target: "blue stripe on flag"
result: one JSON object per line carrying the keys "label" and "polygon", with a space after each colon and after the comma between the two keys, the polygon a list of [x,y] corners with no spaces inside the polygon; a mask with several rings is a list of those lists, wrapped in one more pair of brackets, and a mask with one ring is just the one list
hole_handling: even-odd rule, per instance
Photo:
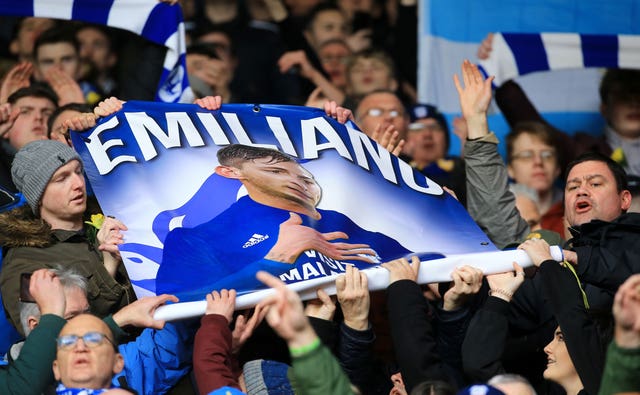
{"label": "blue stripe on flag", "polygon": [[176,32],[177,25],[176,21],[179,17],[175,13],[180,11],[180,7],[174,7],[164,3],[160,3],[150,12],[144,27],[141,32],[141,36],[164,46],[166,39]]}
{"label": "blue stripe on flag", "polygon": [[30,16],[33,16],[34,12],[34,6],[33,1],[10,1],[0,1],[0,15]]}
{"label": "blue stripe on flag", "polygon": [[518,69],[520,75],[541,70],[549,70],[549,65],[546,52],[540,34],[511,34],[503,33],[504,39],[512,50]]}
{"label": "blue stripe on flag", "polygon": [[614,68],[618,67],[618,54],[619,44],[617,35],[591,35],[583,34],[581,37],[581,44],[583,56],[584,67],[601,67]]}
{"label": "blue stripe on flag", "polygon": [[85,1],[78,1],[74,2],[72,13],[72,20],[80,20],[97,24],[107,25],[110,10],[113,4],[114,0],[102,0],[100,1],[91,2]]}

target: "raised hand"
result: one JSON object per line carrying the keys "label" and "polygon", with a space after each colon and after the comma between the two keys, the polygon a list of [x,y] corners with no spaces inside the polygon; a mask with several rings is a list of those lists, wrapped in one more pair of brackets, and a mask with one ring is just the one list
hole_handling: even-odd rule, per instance
{"label": "raised hand", "polygon": [[443,310],[448,311],[456,310],[464,305],[471,295],[477,294],[482,285],[483,274],[480,269],[469,266],[464,266],[454,270],[451,275],[453,280],[453,284],[443,297]]}
{"label": "raised hand", "polygon": [[42,315],[47,314],[52,314],[63,317],[66,307],[66,299],[63,287],[58,278],[54,273],[47,269],[39,269],[32,273],[29,286],[29,291],[34,300],[35,300]]}
{"label": "raised hand", "polygon": [[321,288],[316,291],[318,298],[307,301],[305,308],[305,313],[308,317],[312,317],[329,321],[333,320],[333,318],[336,308],[334,297],[329,296],[324,289]]}
{"label": "raised hand", "polygon": [[390,285],[397,281],[404,280],[410,280],[416,282],[418,276],[420,265],[420,259],[416,256],[411,256],[411,264],[409,264],[408,260],[404,258],[397,259],[389,262],[383,263],[381,266],[390,271],[389,284]]}
{"label": "raised hand", "polygon": [[270,326],[288,343],[291,348],[295,348],[307,345],[313,342],[317,337],[304,313],[302,303],[298,294],[290,289],[278,278],[264,271],[259,271],[255,277],[263,283],[274,290],[276,293],[268,297],[260,303],[268,308],[266,319]]}
{"label": "raised hand", "polygon": [[300,71],[300,75],[312,81],[318,72],[312,65],[309,61],[304,51],[302,50],[298,50],[296,51],[292,51],[286,52],[282,55],[278,61],[278,66],[281,73],[285,73],[295,67],[298,67]]}
{"label": "raised hand", "polygon": [[405,145],[405,139],[399,139],[399,133],[392,124],[387,125],[382,131],[383,124],[378,124],[372,133],[371,138],[384,148],[395,156],[399,156],[401,153]]}
{"label": "raised hand", "polygon": [[118,245],[123,244],[124,242],[124,237],[121,231],[125,231],[129,229],[121,221],[111,217],[105,217],[104,221],[97,234],[97,240],[99,244],[99,250],[119,255]]}
{"label": "raised hand", "polygon": [[368,328],[369,324],[368,320],[370,303],[370,295],[368,287],[368,279],[365,273],[361,272],[354,266],[348,264],[345,275],[339,276],[336,280],[336,284],[337,296],[343,313],[345,325],[356,330],[364,330]]}
{"label": "raised hand", "polygon": [[218,95],[219,96],[208,96],[201,98],[195,100],[194,103],[205,109],[213,111],[221,109],[222,101],[222,97]]}
{"label": "raised hand", "polygon": [[142,327],[158,329],[162,329],[165,324],[165,320],[157,320],[153,318],[155,312],[157,308],[167,303],[168,301],[175,302],[179,301],[176,296],[167,294],[156,296],[144,297],[122,308],[112,316],[113,320],[121,327],[132,325],[138,327]]}
{"label": "raised hand", "polygon": [[463,117],[469,122],[469,119],[479,115],[485,114],[489,106],[492,97],[491,86],[494,77],[492,76],[485,80],[478,68],[468,60],[464,60],[462,64],[462,80],[464,84],[464,89],[456,73],[454,76],[454,82],[459,95],[462,113]]}
{"label": "raised hand", "polygon": [[326,115],[335,119],[342,124],[346,123],[348,119],[349,120],[354,121],[354,117],[352,112],[350,109],[339,106],[335,101],[326,101],[324,104],[324,108]]}
{"label": "raised hand", "polygon": [[98,104],[94,109],[94,114],[98,117],[105,117],[110,115],[122,109],[123,105],[125,102],[121,100],[116,97],[109,97]]}
{"label": "raised hand", "polygon": [[224,316],[228,323],[231,323],[235,309],[236,291],[232,289],[231,290],[223,289],[219,292],[214,290],[209,294],[206,295],[207,307],[206,305],[205,315],[214,314]]}
{"label": "raised hand", "polygon": [[342,242],[331,242],[337,239],[348,239],[348,235],[343,232],[335,232],[321,233],[312,228],[302,225],[302,219],[297,213],[290,213],[290,218],[281,224],[279,230],[278,238],[275,244],[264,258],[285,263],[294,263],[300,254],[307,250],[314,250],[328,257],[338,260],[357,260],[372,263],[377,254],[366,244],[354,244]]}
{"label": "raised hand", "polygon": [[619,288],[615,296],[613,307],[613,313],[615,320],[615,340],[617,345],[624,348],[635,348],[640,347],[640,274],[635,274],[628,278]]}
{"label": "raised hand", "polygon": [[20,113],[19,108],[13,108],[10,103],[5,103],[0,105],[0,138],[2,138],[9,133]]}
{"label": "raised hand", "polygon": [[62,106],[71,103],[85,103],[84,95],[81,88],[76,80],[60,69],[56,67],[51,67],[47,72],[44,79],[47,81],[58,97],[58,106]]}
{"label": "raised hand", "polygon": [[514,271],[493,274],[485,276],[492,293],[491,295],[502,299],[508,302],[510,302],[514,294],[524,281],[525,279],[525,273],[522,267],[521,267],[515,262],[513,262]]}
{"label": "raised hand", "polygon": [[518,249],[524,250],[528,255],[532,261],[535,266],[538,267],[546,260],[551,260],[553,259],[550,251],[550,247],[545,240],[535,238],[527,240],[518,246]]}
{"label": "raised hand", "polygon": [[103,252],[103,262],[105,267],[111,276],[115,277],[118,267],[122,261],[118,246],[124,243],[124,235],[120,232],[128,230],[126,226],[120,221],[111,217],[106,217],[100,229],[97,233],[96,237],[99,244],[98,249]]}
{"label": "raised hand", "polygon": [[493,33],[488,33],[488,35],[484,38],[479,47],[477,51],[477,57],[482,60],[488,59],[492,51],[492,49]]}
{"label": "raised hand", "polygon": [[30,86],[30,79],[34,70],[33,64],[29,62],[24,62],[16,65],[9,70],[5,76],[0,87],[0,104],[7,103],[9,96],[20,89]]}
{"label": "raised hand", "polygon": [[242,314],[237,316],[234,328],[232,332],[232,353],[237,354],[241,348],[251,336],[256,328],[263,320],[268,312],[268,308],[263,304],[259,303],[254,309],[250,319],[247,314]]}
{"label": "raised hand", "polygon": [[79,115],[68,119],[63,121],[62,126],[67,129],[62,134],[68,137],[68,130],[83,131],[91,128],[96,125],[96,118],[95,114],[91,113],[83,113]]}

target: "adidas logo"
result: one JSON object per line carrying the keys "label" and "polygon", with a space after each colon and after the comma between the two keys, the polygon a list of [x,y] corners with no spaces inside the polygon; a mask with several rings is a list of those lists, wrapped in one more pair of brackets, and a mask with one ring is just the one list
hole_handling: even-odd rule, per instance
{"label": "adidas logo", "polygon": [[255,245],[269,238],[269,235],[253,234],[251,238],[244,244],[242,248],[247,248]]}

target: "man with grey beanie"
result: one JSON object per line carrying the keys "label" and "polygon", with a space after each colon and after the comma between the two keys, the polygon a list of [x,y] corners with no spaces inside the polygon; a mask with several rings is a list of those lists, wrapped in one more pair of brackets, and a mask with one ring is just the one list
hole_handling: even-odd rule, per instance
{"label": "man with grey beanie", "polygon": [[29,205],[0,215],[0,243],[3,247],[5,255],[0,273],[0,287],[5,310],[11,323],[20,331],[18,302],[19,302],[21,275],[43,268],[51,268],[57,264],[67,267],[73,267],[89,280],[88,295],[92,313],[101,316],[106,316],[135,300],[135,295],[118,251],[118,245],[123,243],[122,231],[127,229],[119,220],[107,217],[93,237],[83,219],[87,202],[86,186],[81,158],[73,149],[60,142],[49,140],[40,140],[29,143],[19,150],[14,159],[11,170],[12,180]]}

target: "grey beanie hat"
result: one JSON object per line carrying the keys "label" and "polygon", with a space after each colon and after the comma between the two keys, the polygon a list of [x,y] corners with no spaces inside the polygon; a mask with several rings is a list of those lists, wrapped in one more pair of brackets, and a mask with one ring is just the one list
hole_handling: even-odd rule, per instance
{"label": "grey beanie hat", "polygon": [[49,181],[55,172],[61,167],[75,159],[82,162],[78,153],[66,145],[58,141],[50,140],[38,140],[27,144],[18,151],[14,158],[11,169],[12,178],[15,185],[22,194],[31,208],[34,214],[38,215],[38,209],[40,200]]}

